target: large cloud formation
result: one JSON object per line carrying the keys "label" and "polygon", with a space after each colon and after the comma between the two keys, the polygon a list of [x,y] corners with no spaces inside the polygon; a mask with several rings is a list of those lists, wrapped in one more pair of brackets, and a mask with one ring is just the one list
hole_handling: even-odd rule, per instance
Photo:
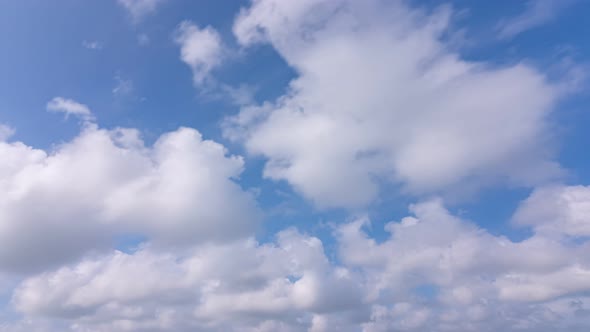
{"label": "large cloud formation", "polygon": [[[298,74],[284,95],[274,101],[246,106],[223,123],[225,136],[245,144],[247,152],[266,158],[265,177],[286,181],[319,207],[363,208],[379,198],[379,185],[395,185],[418,198],[405,218],[388,222],[378,238],[371,230],[377,224],[365,217],[332,224],[332,237],[320,238],[292,227],[263,242],[254,235],[262,215],[252,194],[237,182],[245,164],[241,157],[229,154],[221,144],[205,139],[195,129],[183,128],[161,135],[153,144],[145,142],[135,128],[100,128],[89,106],[59,96],[47,103],[48,110],[81,118],[79,135],[46,151],[10,139],[15,129],[0,124],[0,312],[0,332],[153,332],[158,331],[301,332],[469,331],[580,332],[590,329],[590,187],[547,184],[563,172],[551,156],[548,116],[567,89],[525,63],[502,66],[464,60],[447,42],[452,11],[444,7],[431,11],[409,7],[405,1],[303,0],[299,1],[255,0],[237,16],[232,32],[244,48],[263,42],[273,47]],[[528,235],[519,240],[496,234],[450,211],[436,194],[469,192],[487,184],[507,184],[535,187],[519,205],[509,221]],[[185,21],[174,34],[182,60],[189,65],[196,85],[207,84],[226,50],[219,33]],[[153,11],[161,1],[119,1],[140,17]],[[141,240],[129,248],[128,238]]]}
{"label": "large cloud formation", "polygon": [[221,241],[247,236],[255,229],[259,214],[252,196],[242,190],[233,180],[242,172],[243,160],[236,156],[227,156],[224,147],[212,141],[203,140],[196,130],[185,127],[163,135],[151,146],[146,146],[135,129],[118,128],[113,130],[99,129],[95,123],[86,123],[79,136],[56,147],[55,151],[48,152],[30,147],[21,142],[0,142],[0,244],[0,269],[14,272],[33,271],[81,257],[86,252],[109,248],[115,237],[130,234],[145,236],[164,246],[179,246],[206,241]]}
{"label": "large cloud formation", "polygon": [[433,12],[409,8],[401,1],[290,1],[258,0],[239,15],[233,28],[237,39],[244,46],[267,42],[297,71],[298,77],[291,82],[287,93],[272,103],[247,107],[226,122],[226,136],[244,141],[249,151],[268,158],[264,175],[270,179],[285,180],[321,207],[362,207],[375,199],[379,190],[376,178],[403,185],[406,191],[416,194],[445,192],[499,182],[530,186],[560,175],[561,169],[549,156],[546,118],[564,91],[560,84],[552,84],[538,71],[524,63],[502,66],[464,60],[444,41],[452,14],[445,6]]}
{"label": "large cloud formation", "polygon": [[[133,253],[114,252],[28,278],[15,291],[13,301],[15,308],[32,317],[49,317],[65,319],[70,323],[62,329],[74,331],[353,331],[551,331],[582,331],[590,325],[590,300],[584,294],[590,290],[590,243],[575,237],[585,232],[547,234],[544,227],[534,227],[532,236],[519,242],[491,234],[472,223],[449,213],[438,199],[411,205],[412,215],[386,225],[389,237],[379,244],[363,230],[369,221],[361,219],[334,228],[340,264],[326,256],[322,242],[317,238],[289,229],[278,233],[273,243],[259,243],[250,238],[223,243],[202,244],[185,251],[156,251],[148,244]],[[555,194],[567,197],[571,188],[565,187]],[[530,199],[523,203],[520,212],[532,207]],[[576,207],[571,205],[563,208],[576,215]]]}

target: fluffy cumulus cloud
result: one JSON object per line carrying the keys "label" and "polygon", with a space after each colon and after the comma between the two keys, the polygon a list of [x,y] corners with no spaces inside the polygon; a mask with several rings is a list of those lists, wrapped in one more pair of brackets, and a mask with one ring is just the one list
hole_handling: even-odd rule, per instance
{"label": "fluffy cumulus cloud", "polygon": [[376,302],[372,312],[373,319],[365,325],[367,331],[415,330],[466,331],[558,331],[583,330],[590,318],[585,312],[588,307],[588,299],[583,295],[589,288],[590,262],[589,258],[590,242],[550,236],[541,228],[534,227],[532,237],[516,242],[502,236],[495,236],[469,222],[452,215],[444,208],[439,199],[411,206],[413,215],[385,226],[391,237],[380,244],[363,232],[363,220],[342,227],[339,231],[341,257],[347,266],[365,270],[367,296]]}
{"label": "fluffy cumulus cloud", "polygon": [[249,152],[267,157],[264,175],[268,178],[286,181],[321,207],[356,207],[365,205],[376,198],[379,190],[376,180],[381,179],[401,186],[407,192],[415,194],[452,192],[473,189],[491,182],[529,186],[560,175],[560,167],[552,161],[546,119],[564,91],[561,84],[549,82],[540,72],[524,63],[501,66],[464,60],[444,40],[447,35],[452,12],[446,7],[431,11],[410,8],[400,1],[290,1],[258,0],[238,16],[233,30],[238,41],[245,47],[258,43],[267,43],[273,46],[299,76],[290,83],[287,93],[273,102],[244,107],[240,113],[226,121],[226,136],[244,142]]}
{"label": "fluffy cumulus cloud", "polygon": [[493,235],[471,222],[452,215],[438,199],[411,205],[412,215],[385,225],[390,237],[379,243],[365,232],[368,220],[358,220],[335,227],[339,264],[326,256],[322,242],[317,238],[289,229],[278,233],[271,243],[259,243],[249,237],[230,242],[205,244],[182,251],[155,250],[148,244],[133,253],[113,252],[28,278],[15,290],[12,301],[17,310],[31,317],[61,318],[69,324],[63,329],[74,331],[306,331],[499,331],[582,331],[590,325],[590,299],[583,295],[590,289],[590,243],[570,238],[555,238],[546,235],[542,228],[532,227],[533,235],[520,242]]}
{"label": "fluffy cumulus cloud", "polygon": [[179,25],[175,33],[175,42],[180,46],[181,60],[189,66],[192,70],[194,83],[201,86],[205,81],[210,78],[210,71],[220,65],[224,52],[224,47],[221,38],[216,30],[210,27],[201,28],[186,20]]}
{"label": "fluffy cumulus cloud", "polygon": [[[206,140],[195,129],[183,128],[163,135],[151,146],[146,146],[136,129],[120,128],[109,130],[98,128],[96,124],[87,121],[77,137],[56,147],[54,151],[39,150],[19,142],[0,142],[0,153],[3,157],[0,168],[0,270],[23,271],[34,270],[73,259],[89,251],[104,248],[112,242],[113,235],[136,234],[148,237],[162,245],[182,245],[208,241],[222,241],[249,235],[257,225],[258,213],[254,199],[234,182],[243,170],[243,160],[238,156],[228,156],[222,145]],[[54,107],[85,116],[92,116],[87,108],[71,100]]]}
{"label": "fluffy cumulus cloud", "polygon": [[[195,87],[221,90],[234,98],[240,112],[223,120],[223,135],[245,146],[247,153],[264,157],[264,177],[286,182],[318,207],[366,208],[379,199],[380,186],[396,187],[419,203],[409,206],[409,216],[385,223],[383,230],[368,218],[334,220],[339,213],[318,213],[309,218],[329,216],[331,233],[321,237],[297,228],[296,224],[261,238],[256,233],[263,215],[252,192],[239,183],[246,163],[219,143],[203,138],[197,130],[183,127],[146,142],[137,128],[102,128],[87,105],[58,96],[45,105],[48,111],[79,118],[80,132],[75,137],[44,151],[12,138],[13,128],[0,124],[0,332],[153,332],[157,331],[250,332],[384,332],[388,331],[511,332],[583,332],[590,328],[590,187],[558,184],[563,171],[552,155],[549,115],[568,90],[568,82],[551,80],[525,62],[505,65],[464,60],[448,42],[453,11],[445,6],[437,9],[413,8],[408,1],[300,0],[254,0],[236,16],[232,31],[244,51],[256,44],[270,44],[297,74],[280,98],[257,104],[247,86],[235,88],[214,81],[212,74],[228,53],[218,31],[186,21],[177,26],[174,36],[182,61],[191,68]],[[487,185],[509,185],[533,188],[529,196],[520,202],[508,222],[521,230],[515,238],[492,231],[448,208],[443,202]],[[155,11],[162,0],[119,0],[136,21]],[[308,229],[313,220],[299,220]]]}
{"label": "fluffy cumulus cloud", "polygon": [[200,330],[205,331],[299,331],[313,323],[313,312],[327,314],[356,307],[362,301],[359,285],[348,270],[334,268],[324,255],[322,243],[316,238],[305,236],[291,229],[278,233],[276,242],[262,245],[251,239],[240,240],[232,243],[203,245],[182,255],[157,252],[146,246],[133,254],[116,252],[100,258],[86,260],[76,265],[27,279],[15,292],[13,301],[17,309],[27,314],[67,318],[73,321],[70,329],[85,331],[145,331],[149,330],[188,331]]}
{"label": "fluffy cumulus cloud", "polygon": [[514,218],[516,224],[532,226],[548,234],[561,235],[584,237],[590,236],[590,187],[586,186],[550,186],[535,190],[531,196],[521,204]]}

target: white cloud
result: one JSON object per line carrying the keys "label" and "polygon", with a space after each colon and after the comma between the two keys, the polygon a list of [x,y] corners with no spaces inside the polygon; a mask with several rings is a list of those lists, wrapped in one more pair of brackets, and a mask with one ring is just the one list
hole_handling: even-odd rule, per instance
{"label": "white cloud", "polygon": [[498,29],[500,38],[510,38],[528,30],[538,27],[555,19],[559,13],[574,3],[577,0],[528,0],[527,2],[525,11],[516,17],[504,21],[500,23]]}
{"label": "white cloud", "polygon": [[116,83],[115,86],[112,91],[113,94],[118,97],[122,97],[131,95],[134,91],[134,85],[132,80],[123,78],[119,75],[116,75],[115,78]]}
{"label": "white cloud", "polygon": [[234,105],[243,106],[252,104],[255,101],[254,96],[256,92],[256,88],[252,86],[246,85],[241,85],[234,87],[229,85],[221,84],[219,87],[221,91],[221,94],[230,100]]}
{"label": "white cloud", "polygon": [[162,135],[153,146],[145,146],[137,130],[120,128],[112,130],[98,129],[95,124],[88,124],[76,139],[59,146],[51,152],[35,149],[20,142],[0,142],[0,153],[3,157],[0,170],[0,270],[19,271],[31,271],[73,260],[91,251],[101,251],[112,245],[113,236],[124,234],[140,234],[163,246],[179,246],[210,241],[224,241],[249,235],[256,226],[258,214],[253,198],[232,181],[242,172],[243,160],[236,156],[227,156],[224,147],[214,142],[203,139],[195,129],[184,128]]}
{"label": "white cloud", "polygon": [[180,46],[181,60],[191,68],[193,75],[193,80],[196,85],[201,85],[209,79],[209,75],[212,70],[221,64],[222,59],[224,55],[224,47],[220,37],[217,31],[210,27],[201,28],[194,24],[188,21],[184,21],[178,27],[175,33],[175,42]]}
{"label": "white cloud", "polygon": [[102,43],[98,41],[89,41],[85,40],[82,42],[82,46],[85,48],[92,50],[100,50],[104,47],[103,43]]}
{"label": "white cloud", "polygon": [[94,117],[91,111],[88,106],[80,103],[74,100],[61,97],[56,97],[49,101],[46,106],[48,111],[53,112],[60,112],[65,114],[66,118],[72,115],[80,118],[85,121],[93,121]]}
{"label": "white cloud", "polygon": [[[13,305],[33,322],[41,317],[66,319],[70,327],[67,331],[316,331],[431,331],[582,331],[590,326],[590,298],[584,295],[590,288],[590,259],[588,242],[564,238],[556,239],[536,227],[532,236],[520,242],[493,235],[471,222],[458,218],[445,209],[439,199],[411,205],[412,215],[386,225],[389,237],[379,243],[363,231],[368,221],[360,220],[338,226],[335,230],[340,264],[329,261],[320,240],[290,229],[278,233],[274,241],[262,244],[248,238],[229,242],[200,244],[183,250],[164,250],[148,245],[131,254],[114,251],[107,255],[90,257],[78,263],[28,278],[14,292]],[[420,293],[420,287],[433,289],[430,295]]]}
{"label": "white cloud", "polygon": [[173,331],[300,331],[311,322],[311,312],[327,313],[353,308],[360,303],[360,291],[346,271],[333,269],[324,255],[321,242],[316,238],[305,236],[293,230],[288,230],[278,234],[276,243],[261,245],[250,239],[221,245],[203,245],[181,256],[154,252],[148,247],[131,255],[118,252],[96,259],[86,260],[76,265],[27,279],[15,292],[13,301],[18,309],[26,314],[69,318],[82,330],[94,331],[111,330],[140,331],[148,329]]}
{"label": "white cloud", "polygon": [[[425,331],[581,332],[590,329],[590,218],[590,188],[582,186],[540,186],[516,209],[514,224],[529,227],[532,235],[518,242],[493,233],[448,211],[440,198],[413,204],[407,217],[385,224],[385,238],[371,237],[367,218],[334,226],[334,238],[325,242],[291,228],[280,232],[268,243],[253,238],[261,215],[252,196],[236,182],[245,166],[242,157],[229,155],[221,144],[203,139],[198,131],[186,127],[161,135],[154,144],[145,144],[138,130],[129,128],[101,129],[87,106],[58,96],[47,104],[48,110],[81,117],[85,122],[79,136],[48,151],[7,140],[13,130],[0,126],[0,275],[14,272],[23,281],[13,290],[11,305],[23,318],[0,323],[0,332],[212,331],[344,332]],[[547,149],[546,119],[563,91],[525,63],[506,67],[464,61],[441,40],[451,14],[447,8],[431,13],[405,7],[405,3],[362,1],[298,1],[256,0],[238,16],[234,31],[241,45],[269,42],[299,74],[285,95],[273,102],[247,106],[226,122],[225,135],[245,144],[250,152],[267,157],[265,176],[287,181],[320,206],[362,207],[376,199],[382,178],[416,195],[460,190],[503,181],[532,187],[561,173]],[[206,84],[225,51],[217,31],[184,22],[177,29],[176,40],[181,49],[181,59],[191,67],[196,85]],[[116,238],[132,235],[147,239],[130,253],[114,250]],[[242,103],[252,102],[247,88],[228,91]],[[153,3],[158,2],[119,0],[123,4]],[[327,255],[323,246],[337,249]]]}
{"label": "white cloud", "polygon": [[14,136],[15,131],[14,129],[6,125],[0,124],[0,142],[5,141],[11,137],[13,134]]}
{"label": "white cloud", "polygon": [[[519,273],[545,276],[560,270],[587,263],[582,254],[589,248],[549,237],[535,229],[535,235],[521,242],[514,242],[502,236],[494,236],[471,223],[460,219],[452,215],[442,206],[439,200],[417,204],[411,207],[414,216],[405,218],[400,222],[389,223],[385,228],[391,235],[391,239],[379,244],[362,233],[363,222],[359,220],[340,229],[341,249],[342,257],[348,265],[377,269],[382,272],[373,276],[370,293],[375,295],[384,289],[391,288],[399,296],[422,284],[432,284],[446,289],[469,285],[472,291],[478,289],[474,283],[488,281],[487,287],[496,287],[493,282],[499,278]],[[560,294],[555,296],[567,295],[568,291],[560,290]],[[520,300],[529,300],[525,296]]]}
{"label": "white cloud", "polygon": [[[590,287],[588,276],[590,272],[589,247],[587,241],[579,242],[568,239],[555,239],[536,227],[532,236],[520,242],[514,242],[502,236],[495,236],[469,222],[452,215],[442,206],[440,201],[435,200],[414,205],[410,208],[414,215],[389,224],[385,227],[391,237],[379,244],[362,230],[366,222],[361,220],[339,228],[340,256],[347,268],[365,270],[367,296],[377,305],[372,307],[373,319],[365,325],[365,331],[409,330],[413,331],[436,330],[463,331],[566,331],[583,321],[583,326],[590,324],[589,317],[574,318],[580,308],[568,307],[553,311],[556,302],[580,302],[582,308],[588,308],[589,302],[583,295]],[[436,291],[433,295],[417,296],[416,289],[426,286]]]}
{"label": "white cloud", "polygon": [[137,35],[137,41],[140,46],[146,46],[150,44],[150,37],[146,34],[142,34],[144,33]]}
{"label": "white cloud", "polygon": [[530,186],[561,175],[561,168],[552,161],[548,141],[546,117],[553,109],[562,92],[561,87],[553,85],[537,70],[523,63],[500,67],[491,64],[464,60],[441,40],[441,35],[446,32],[451,13],[446,7],[430,13],[407,7],[403,2],[349,1],[288,1],[260,0],[239,15],[234,26],[234,34],[243,46],[261,42],[271,44],[298,74],[285,94],[273,102],[244,107],[238,116],[226,119],[225,136],[244,143],[250,153],[264,155],[268,160],[264,172],[267,178],[287,181],[296,189],[321,207],[360,207],[375,200],[379,190],[376,179],[384,179],[402,186],[405,191],[414,194],[458,192],[473,190],[482,185],[502,183]]}
{"label": "white cloud", "polygon": [[131,16],[134,22],[137,23],[147,16],[154,13],[159,6],[167,0],[117,0],[119,4],[123,6],[127,10]]}
{"label": "white cloud", "polygon": [[522,202],[514,218],[514,222],[519,225],[530,225],[549,234],[553,234],[558,235],[563,234],[571,236],[590,236],[590,187],[586,186],[550,186],[535,190],[532,194],[526,201]]}

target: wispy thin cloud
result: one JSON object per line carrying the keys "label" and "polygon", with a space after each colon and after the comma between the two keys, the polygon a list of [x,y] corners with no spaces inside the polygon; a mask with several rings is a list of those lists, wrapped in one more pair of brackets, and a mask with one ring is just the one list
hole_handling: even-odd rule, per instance
{"label": "wispy thin cloud", "polygon": [[129,13],[134,22],[134,23],[138,23],[147,16],[154,13],[159,5],[168,0],[118,0],[118,3],[126,9]]}
{"label": "wispy thin cloud", "polygon": [[134,85],[132,80],[128,79],[126,79],[118,75],[114,77],[116,82],[114,89],[113,87],[112,93],[116,96],[126,96],[132,94],[134,90]]}
{"label": "wispy thin cloud", "polygon": [[526,5],[526,9],[519,15],[510,19],[501,21],[498,26],[499,38],[504,39],[512,38],[528,30],[533,29],[548,23],[556,19],[560,13],[574,4],[578,0],[529,0]]}
{"label": "wispy thin cloud", "polygon": [[148,35],[143,33],[137,36],[137,41],[140,46],[145,46],[149,45],[150,41],[150,39]]}
{"label": "wispy thin cloud", "polygon": [[5,141],[13,135],[14,135],[15,131],[13,128],[6,125],[0,124],[0,142]]}
{"label": "wispy thin cloud", "polygon": [[98,41],[91,41],[85,40],[82,42],[82,46],[87,49],[94,50],[102,50],[104,46],[104,44]]}
{"label": "wispy thin cloud", "polygon": [[49,112],[54,112],[61,113],[65,114],[66,118],[72,115],[77,117],[84,121],[94,121],[94,116],[89,107],[74,100],[61,97],[55,97],[47,103],[46,107]]}

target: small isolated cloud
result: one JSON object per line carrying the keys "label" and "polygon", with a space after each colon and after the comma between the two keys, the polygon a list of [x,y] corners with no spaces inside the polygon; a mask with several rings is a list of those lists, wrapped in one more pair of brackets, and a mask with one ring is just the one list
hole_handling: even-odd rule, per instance
{"label": "small isolated cloud", "polygon": [[137,41],[140,46],[145,46],[149,45],[150,41],[150,39],[148,35],[146,34],[139,34],[137,37]]}
{"label": "small isolated cloud", "polygon": [[163,3],[168,0],[118,0],[118,3],[122,6],[128,11],[132,18],[135,23],[137,23],[147,16],[154,13],[159,5]]}
{"label": "small isolated cloud", "polygon": [[181,60],[191,68],[195,85],[203,85],[210,77],[210,72],[221,64],[224,53],[224,47],[219,33],[214,29],[210,27],[201,28],[189,21],[184,21],[178,27],[175,33],[175,42],[180,46]]}
{"label": "small isolated cloud", "polygon": [[118,97],[127,96],[131,95],[134,91],[134,88],[133,81],[129,79],[125,79],[118,75],[115,78],[116,84],[112,91],[113,95],[117,96]]}
{"label": "small isolated cloud", "polygon": [[61,97],[56,97],[49,101],[46,106],[48,111],[53,112],[65,113],[66,118],[72,115],[77,117],[85,121],[93,121],[94,117],[91,111],[88,106],[80,103],[74,100]]}
{"label": "small isolated cloud", "polygon": [[99,50],[103,49],[104,44],[98,41],[89,41],[85,40],[82,42],[82,46],[87,49],[94,50]]}
{"label": "small isolated cloud", "polygon": [[175,32],[174,40],[180,48],[180,59],[189,66],[192,72],[194,85],[199,88],[201,93],[206,97],[214,99],[222,99],[234,105],[243,106],[254,103],[254,96],[256,92],[256,87],[245,84],[234,86],[218,81],[213,77],[212,72],[222,64],[230,55],[230,51],[223,42],[218,32],[213,28],[209,26],[202,28],[189,21],[184,21],[178,27]]}
{"label": "small isolated cloud", "polygon": [[552,21],[564,10],[573,4],[577,0],[528,0],[525,11],[516,17],[504,21],[499,24],[499,37],[505,39],[511,38],[525,31],[535,28]]}
{"label": "small isolated cloud", "polygon": [[14,129],[6,125],[0,124],[0,142],[5,141],[13,135],[14,135],[15,131]]}

